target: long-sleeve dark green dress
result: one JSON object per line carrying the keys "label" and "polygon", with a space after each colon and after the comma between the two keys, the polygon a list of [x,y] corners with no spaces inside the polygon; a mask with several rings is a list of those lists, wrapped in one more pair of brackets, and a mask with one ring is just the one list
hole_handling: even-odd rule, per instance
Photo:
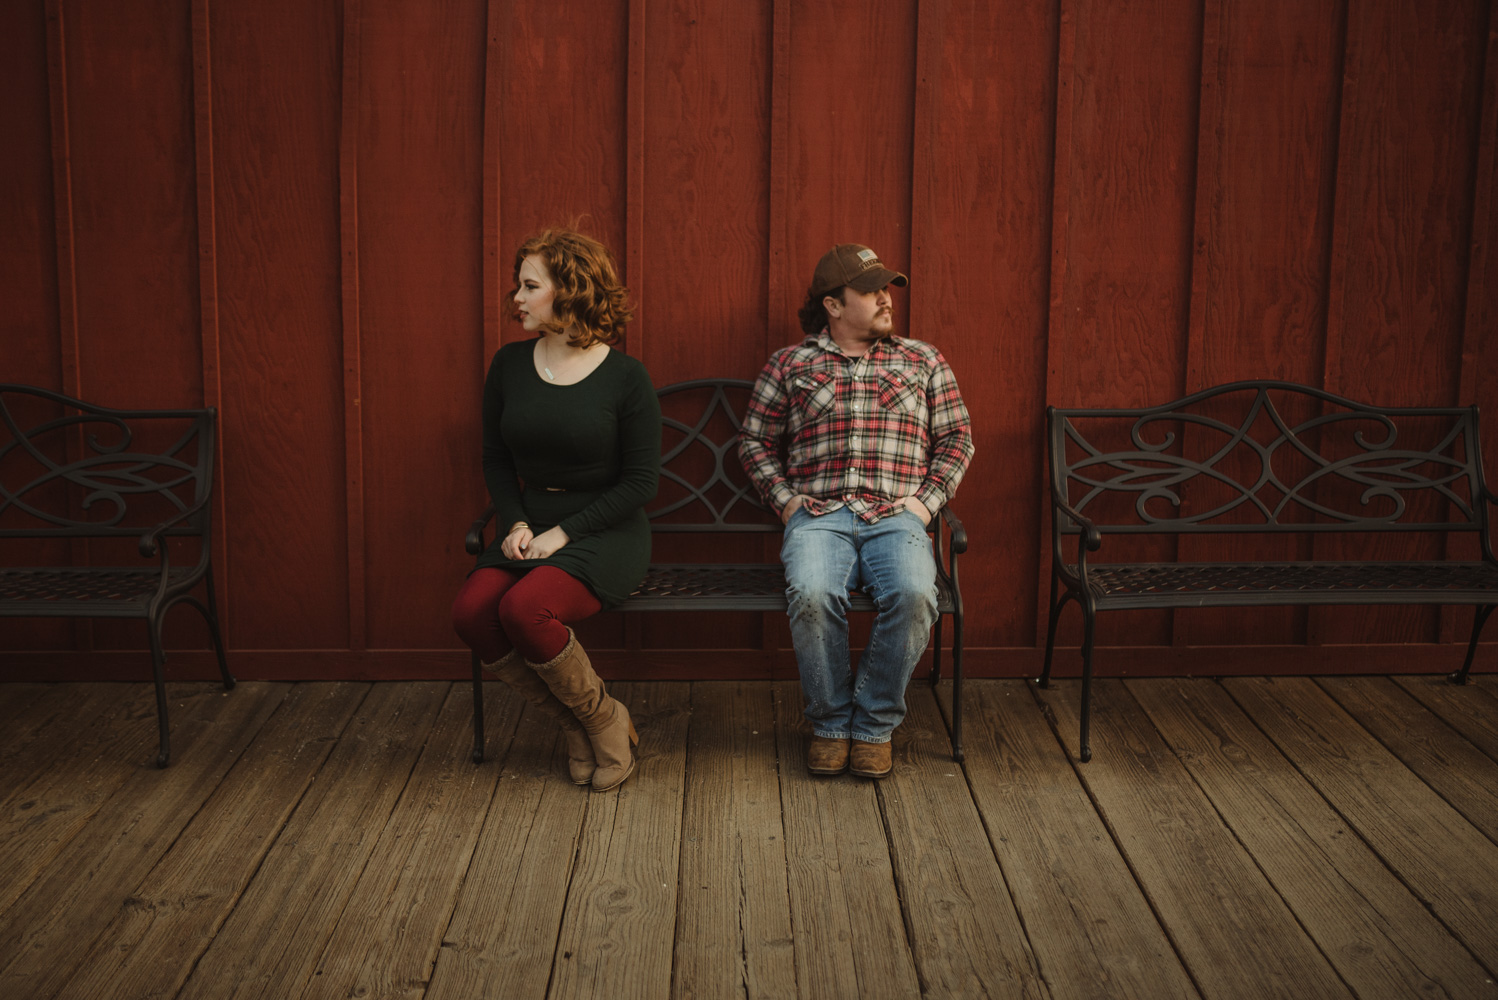
{"label": "long-sleeve dark green dress", "polygon": [[646,369],[639,361],[615,349],[587,377],[570,386],[547,382],[534,368],[535,339],[504,345],[495,355],[486,380],[483,402],[483,470],[496,513],[499,538],[515,521],[528,521],[535,536],[559,524],[571,541],[545,560],[506,560],[496,539],[479,560],[478,566],[524,571],[546,565],[556,566],[588,585],[606,610],[624,600],[643,579],[650,560],[650,528],[642,506],[656,495],[659,476],[661,431],[659,403]]}

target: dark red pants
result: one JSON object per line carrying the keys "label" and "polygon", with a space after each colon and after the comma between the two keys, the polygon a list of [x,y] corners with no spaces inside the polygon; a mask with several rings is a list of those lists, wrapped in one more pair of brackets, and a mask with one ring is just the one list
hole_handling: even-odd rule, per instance
{"label": "dark red pants", "polygon": [[522,574],[495,568],[480,568],[467,578],[453,605],[454,630],[483,662],[494,662],[516,648],[531,663],[545,663],[560,654],[568,640],[567,622],[577,622],[602,610],[599,601],[586,585],[564,571],[550,566],[541,566]]}

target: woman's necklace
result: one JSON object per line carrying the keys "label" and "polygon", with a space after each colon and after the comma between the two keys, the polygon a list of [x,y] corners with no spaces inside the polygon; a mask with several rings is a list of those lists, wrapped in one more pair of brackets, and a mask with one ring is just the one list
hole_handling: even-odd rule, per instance
{"label": "woman's necklace", "polygon": [[[550,359],[549,358],[550,339],[543,341],[543,352],[545,356],[543,360],[542,369],[548,380],[555,382],[557,377],[547,363]],[[565,374],[566,370],[561,364],[557,367]],[[571,364],[571,359],[566,363]]]}

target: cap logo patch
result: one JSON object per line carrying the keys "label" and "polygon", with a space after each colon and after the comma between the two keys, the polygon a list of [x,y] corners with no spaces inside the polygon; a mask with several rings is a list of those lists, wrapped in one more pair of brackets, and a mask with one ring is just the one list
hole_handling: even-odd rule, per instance
{"label": "cap logo patch", "polygon": [[857,256],[860,262],[862,270],[870,267],[879,265],[879,261],[876,253],[872,250],[867,248],[857,252]]}

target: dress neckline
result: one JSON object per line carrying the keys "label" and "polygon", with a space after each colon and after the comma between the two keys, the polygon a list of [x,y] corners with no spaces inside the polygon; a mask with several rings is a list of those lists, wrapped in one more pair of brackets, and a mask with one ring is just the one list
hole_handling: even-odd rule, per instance
{"label": "dress neckline", "polygon": [[611,357],[616,351],[611,347],[605,347],[606,353],[604,357],[594,368],[581,378],[574,382],[562,383],[549,380],[537,369],[536,352],[541,341],[539,337],[529,343],[530,347],[527,359],[529,369],[535,380],[541,384],[555,388],[567,388],[584,384],[612,361]]}

